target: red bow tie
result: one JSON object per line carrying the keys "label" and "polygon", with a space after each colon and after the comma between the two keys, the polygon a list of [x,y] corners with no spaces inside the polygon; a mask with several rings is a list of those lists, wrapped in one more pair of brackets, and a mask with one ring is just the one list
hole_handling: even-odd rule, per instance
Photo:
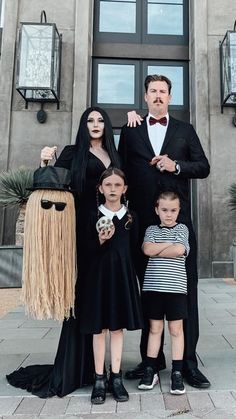
{"label": "red bow tie", "polygon": [[160,123],[161,125],[166,126],[167,124],[167,118],[165,117],[159,118],[161,119],[156,119],[151,116],[150,116],[149,120],[149,124],[152,125],[157,124],[155,123]]}

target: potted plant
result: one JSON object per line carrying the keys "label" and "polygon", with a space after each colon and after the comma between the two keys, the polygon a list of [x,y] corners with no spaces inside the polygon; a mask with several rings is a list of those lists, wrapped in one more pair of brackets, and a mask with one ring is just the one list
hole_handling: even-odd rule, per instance
{"label": "potted plant", "polygon": [[0,288],[21,287],[22,258],[23,254],[23,246],[24,222],[26,203],[31,192],[27,188],[32,187],[33,181],[33,170],[23,167],[17,168],[19,169],[0,172],[0,206],[5,207],[3,208],[17,207],[18,215],[16,225],[16,236],[15,245],[6,245],[0,246]]}
{"label": "potted plant", "polygon": [[[229,204],[230,208],[234,211],[236,211],[236,183],[233,183],[229,188],[229,193],[230,197],[229,200]],[[234,271],[234,280],[236,280],[236,240],[233,241],[232,250],[233,259]]]}
{"label": "potted plant", "polygon": [[230,199],[229,200],[229,204],[232,210],[236,210],[236,183],[233,183],[229,188]]}
{"label": "potted plant", "polygon": [[32,187],[33,181],[33,170],[22,166],[16,170],[12,170],[0,172],[0,205],[4,207],[9,207],[18,206],[18,214],[16,226],[16,245],[23,245],[24,220],[25,214],[26,203],[31,192],[28,188]]}

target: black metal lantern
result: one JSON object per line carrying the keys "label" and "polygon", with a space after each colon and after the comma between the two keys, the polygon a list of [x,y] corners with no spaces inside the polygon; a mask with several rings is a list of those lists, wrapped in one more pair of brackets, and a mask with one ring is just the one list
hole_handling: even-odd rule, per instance
{"label": "black metal lantern", "polygon": [[[41,108],[38,117],[39,122],[45,122],[42,107],[45,102],[56,102],[59,110],[60,90],[60,77],[61,55],[61,47],[62,37],[58,31],[55,23],[47,23],[45,11],[41,11],[41,23],[31,23],[25,22],[21,24],[19,36],[19,43],[17,59],[16,89],[26,101],[26,109],[28,106],[28,102],[41,102]],[[45,23],[42,22],[44,16]]]}
{"label": "black metal lantern", "polygon": [[220,44],[220,53],[221,75],[221,111],[223,114],[223,107],[236,107],[236,21],[235,21],[233,30],[229,30],[227,31],[223,40]]}

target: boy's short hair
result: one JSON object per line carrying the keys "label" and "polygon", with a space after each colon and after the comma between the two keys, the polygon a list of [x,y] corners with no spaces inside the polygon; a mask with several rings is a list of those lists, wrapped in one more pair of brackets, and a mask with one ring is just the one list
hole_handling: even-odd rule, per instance
{"label": "boy's short hair", "polygon": [[157,207],[159,203],[159,200],[162,199],[179,200],[180,203],[180,198],[178,194],[176,192],[172,191],[164,191],[162,192],[158,195],[158,196],[156,200],[156,202],[155,206]]}

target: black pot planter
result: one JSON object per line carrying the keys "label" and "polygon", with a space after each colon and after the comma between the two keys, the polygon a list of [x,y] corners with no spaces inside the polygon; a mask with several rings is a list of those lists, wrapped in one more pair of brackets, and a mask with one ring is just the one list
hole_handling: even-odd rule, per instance
{"label": "black pot planter", "polygon": [[234,274],[234,280],[236,280],[236,239],[233,243],[232,248],[233,262],[233,266],[234,270],[233,268]]}
{"label": "black pot planter", "polygon": [[20,288],[22,285],[22,268],[23,248],[22,246],[12,245],[7,246],[0,246],[0,288]]}

